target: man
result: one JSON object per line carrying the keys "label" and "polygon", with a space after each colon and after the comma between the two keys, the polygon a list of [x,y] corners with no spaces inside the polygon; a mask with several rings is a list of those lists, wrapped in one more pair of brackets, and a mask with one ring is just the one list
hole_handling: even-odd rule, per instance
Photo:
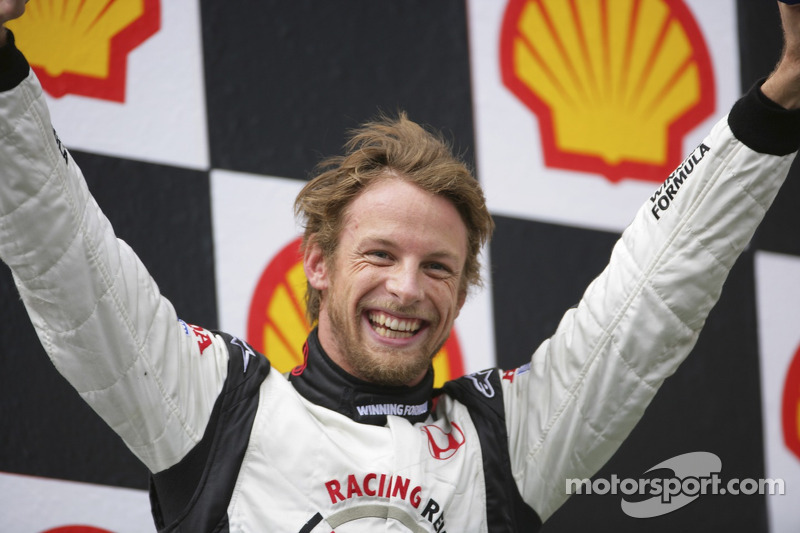
{"label": "man", "polygon": [[[182,323],[132,251],[118,240],[90,196],[74,162],[53,133],[39,86],[8,32],[0,28],[0,257],[9,265],[44,347],[60,371],[152,472],[151,497],[156,525],[164,531],[532,531],[566,500],[564,479],[590,477],[613,453],[634,426],[661,383],[689,353],[735,259],[744,248],[787,173],[800,139],[800,98],[800,10],[781,5],[787,45],[778,69],[760,88],[743,98],[694,152],[698,165],[659,218],[643,207],[616,247],[606,270],[592,283],[578,306],[567,313],[554,336],[536,350],[530,364],[503,374],[495,368],[448,383],[441,392],[433,391],[430,359],[446,338],[472,284],[477,283],[477,251],[492,229],[479,188],[441,142],[403,117],[371,123],[355,135],[344,157],[334,159],[298,196],[296,209],[305,221],[304,265],[309,285],[309,312],[318,325],[305,344],[306,363],[285,377],[271,370],[267,359],[233,336]],[[24,2],[0,1],[0,24],[22,13]]]}

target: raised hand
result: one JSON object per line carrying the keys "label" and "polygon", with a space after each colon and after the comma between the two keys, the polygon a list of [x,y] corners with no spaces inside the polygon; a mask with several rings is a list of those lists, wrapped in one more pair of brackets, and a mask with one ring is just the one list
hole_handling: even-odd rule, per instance
{"label": "raised hand", "polygon": [[767,97],[786,108],[791,109],[800,108],[800,4],[792,5],[783,2],[779,2],[784,38],[784,49],[779,63],[769,78],[762,86],[762,90]]}

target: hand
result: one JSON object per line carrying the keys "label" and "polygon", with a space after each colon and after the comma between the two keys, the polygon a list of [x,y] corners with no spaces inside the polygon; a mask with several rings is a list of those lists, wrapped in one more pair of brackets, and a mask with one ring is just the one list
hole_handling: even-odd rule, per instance
{"label": "hand", "polygon": [[27,0],[0,0],[0,47],[6,44],[7,29],[5,27],[6,22],[20,17],[24,13]]}
{"label": "hand", "polygon": [[776,68],[762,86],[763,93],[770,99],[788,109],[795,109],[800,108],[800,5],[788,5],[779,1],[779,5],[784,35],[784,47],[782,56]]}

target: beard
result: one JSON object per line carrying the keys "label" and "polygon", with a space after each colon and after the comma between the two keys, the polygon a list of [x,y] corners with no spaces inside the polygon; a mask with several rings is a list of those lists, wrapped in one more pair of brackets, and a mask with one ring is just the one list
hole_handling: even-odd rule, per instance
{"label": "beard", "polygon": [[[369,350],[360,327],[364,308],[359,306],[355,315],[350,322],[350,329],[343,310],[335,305],[328,308],[328,315],[332,328],[332,332],[341,354],[357,378],[375,384],[385,386],[403,386],[419,378],[430,368],[432,360],[444,344],[446,339],[432,349],[425,345],[418,350],[410,351],[385,347]],[[414,314],[411,310],[396,308],[393,310],[402,314]],[[435,328],[436,323],[429,323],[428,327]]]}

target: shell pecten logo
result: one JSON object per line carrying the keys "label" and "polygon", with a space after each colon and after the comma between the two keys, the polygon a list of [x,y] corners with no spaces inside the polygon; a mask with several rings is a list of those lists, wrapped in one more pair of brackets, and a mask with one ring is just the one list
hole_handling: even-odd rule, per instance
{"label": "shell pecten logo", "polygon": [[550,167],[602,174],[611,181],[629,178],[662,181],[681,161],[683,136],[715,111],[715,87],[710,57],[703,36],[689,9],[679,0],[510,0],[504,16],[500,48],[503,83],[538,117],[545,164]]}
{"label": "shell pecten logo", "polygon": [[[305,316],[305,293],[307,281],[304,273],[300,248],[302,238],[297,238],[284,247],[270,262],[262,273],[253,295],[248,316],[247,341],[258,351],[267,355],[273,367],[282,373],[288,372],[303,363],[303,345],[312,328]],[[464,367],[460,348],[455,329],[443,347],[434,357],[435,386],[442,386],[446,381],[463,375]]]}
{"label": "shell pecten logo", "polygon": [[9,23],[17,41],[48,94],[55,97],[73,94],[120,102],[124,102],[128,54],[160,29],[160,0],[54,0],[28,3],[24,17]]}
{"label": "shell pecten logo", "polygon": [[782,424],[785,444],[798,460],[800,460],[800,348],[799,346],[790,364],[788,369],[783,392],[782,404]]}

